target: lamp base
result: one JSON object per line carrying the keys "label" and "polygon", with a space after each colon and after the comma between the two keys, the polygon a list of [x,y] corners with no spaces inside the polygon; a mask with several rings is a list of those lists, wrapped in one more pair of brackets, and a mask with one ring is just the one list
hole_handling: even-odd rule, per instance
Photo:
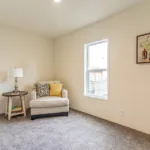
{"label": "lamp base", "polygon": [[13,93],[17,93],[16,94],[21,92],[19,91],[21,90],[13,90]]}
{"label": "lamp base", "polygon": [[18,90],[18,77],[15,77],[15,84],[14,88],[13,93],[17,94],[21,91]]}

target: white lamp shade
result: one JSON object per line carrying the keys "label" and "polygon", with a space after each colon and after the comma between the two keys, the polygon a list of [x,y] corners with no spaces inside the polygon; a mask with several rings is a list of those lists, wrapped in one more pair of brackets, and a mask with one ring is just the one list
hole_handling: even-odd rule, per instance
{"label": "white lamp shade", "polygon": [[21,68],[15,68],[11,70],[10,76],[15,78],[16,77],[23,77],[23,69]]}

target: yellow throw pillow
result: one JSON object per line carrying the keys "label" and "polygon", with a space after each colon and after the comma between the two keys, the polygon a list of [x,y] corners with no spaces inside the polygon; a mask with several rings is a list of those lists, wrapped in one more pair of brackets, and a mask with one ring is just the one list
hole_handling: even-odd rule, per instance
{"label": "yellow throw pillow", "polygon": [[50,84],[50,96],[60,96],[61,98],[62,94],[62,84]]}

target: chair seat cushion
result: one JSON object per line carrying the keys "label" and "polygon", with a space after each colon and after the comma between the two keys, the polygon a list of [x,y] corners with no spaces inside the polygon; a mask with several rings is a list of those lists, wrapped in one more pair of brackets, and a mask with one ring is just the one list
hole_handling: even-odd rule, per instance
{"label": "chair seat cushion", "polygon": [[35,100],[31,100],[30,103],[30,107],[33,108],[42,108],[57,107],[65,106],[69,105],[69,101],[68,98],[64,98],[55,96],[48,96],[46,97],[41,97]]}

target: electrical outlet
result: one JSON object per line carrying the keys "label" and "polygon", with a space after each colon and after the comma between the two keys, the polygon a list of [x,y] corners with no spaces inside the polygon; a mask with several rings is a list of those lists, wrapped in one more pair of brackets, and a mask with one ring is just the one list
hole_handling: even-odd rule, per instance
{"label": "electrical outlet", "polygon": [[123,118],[124,114],[124,110],[121,110],[120,113],[120,114]]}

